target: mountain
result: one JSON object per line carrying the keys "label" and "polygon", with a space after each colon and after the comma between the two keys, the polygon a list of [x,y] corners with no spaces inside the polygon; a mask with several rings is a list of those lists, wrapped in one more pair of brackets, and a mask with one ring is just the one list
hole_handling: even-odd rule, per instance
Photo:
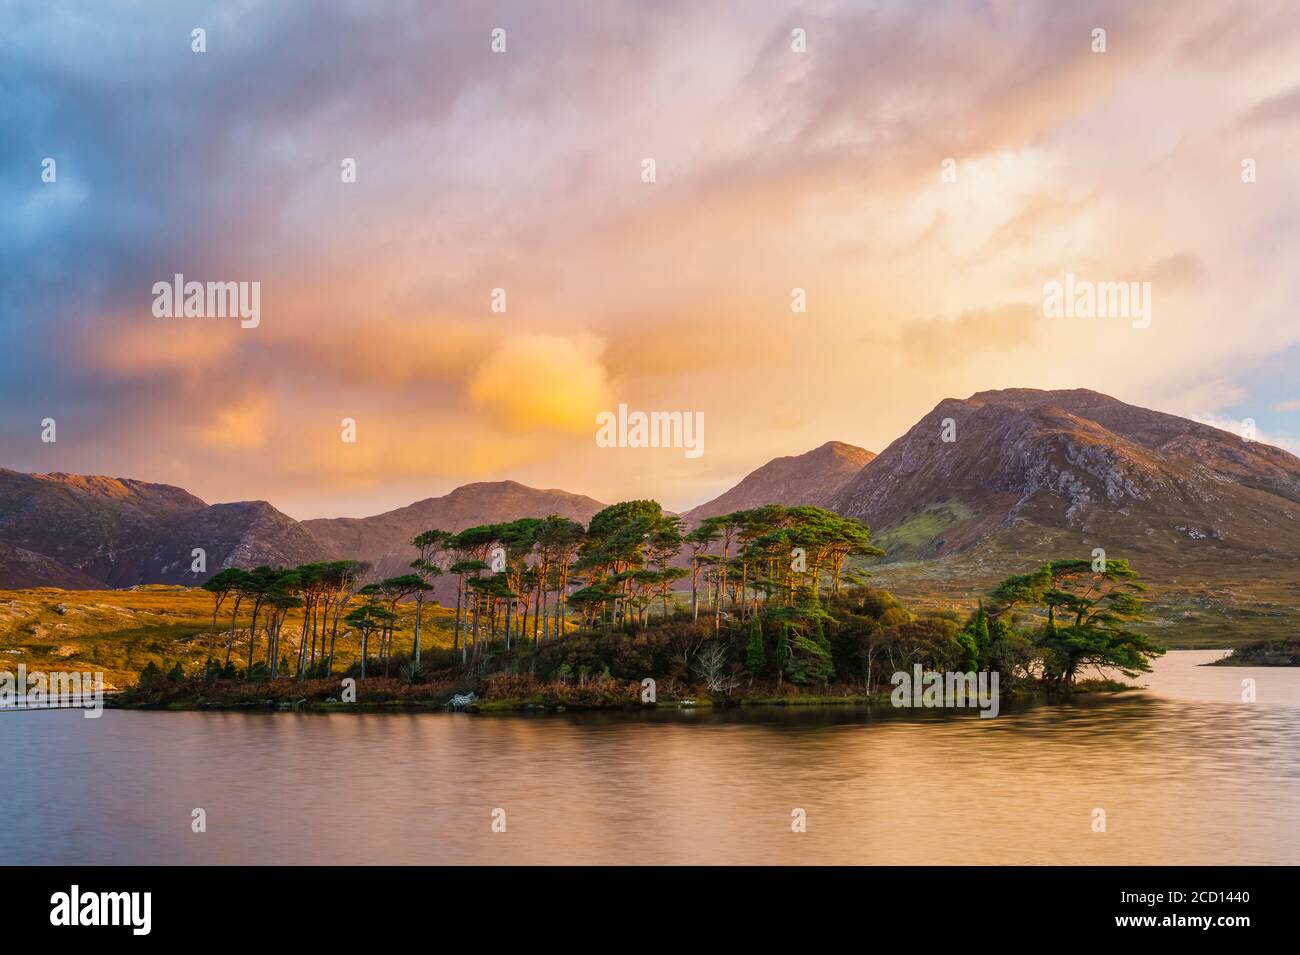
{"label": "mountain", "polygon": [[[1012,550],[1019,555],[1040,557],[1064,545],[1074,554],[1084,544],[1105,548],[1110,556],[1138,556],[1175,567],[1209,559],[1290,559],[1300,552],[1300,460],[1285,451],[1179,417],[1133,406],[1089,390],[1048,391],[1015,389],[977,393],[966,400],[945,399],[835,493],[831,507],[843,514],[865,520],[892,558],[923,559],[970,551]],[[955,427],[955,441],[943,441],[947,420]]]}
{"label": "mountain", "polygon": [[[120,478],[63,474],[26,474],[0,469],[0,589],[45,586],[84,589],[152,584],[197,584],[226,566],[290,565],[330,559],[355,558],[370,561],[381,577],[406,572],[415,555],[408,541],[430,527],[456,531],[473,525],[555,514],[586,523],[604,505],[594,499],[557,490],[537,490],[512,481],[469,484],[447,494],[373,517],[295,521],[263,500],[210,505],[180,488]],[[192,573],[195,548],[205,550],[206,573]]]}
{"label": "mountain", "polygon": [[[866,521],[889,558],[875,569],[882,582],[909,594],[970,596],[994,578],[1060,555],[1087,556],[1095,546],[1134,562],[1148,579],[1161,582],[1180,625],[1200,613],[1210,634],[1217,623],[1198,602],[1212,589],[1218,606],[1255,624],[1277,607],[1300,606],[1300,460],[1285,451],[1179,417],[1133,406],[1096,392],[1013,389],[944,400],[878,456],[835,441],[800,456],[775,458],[717,498],[684,514],[690,524],[711,515],[768,503],[817,504]],[[585,523],[604,505],[589,497],[508,482],[477,483],[373,517],[295,521],[263,501],[210,505],[180,488],[126,479],[62,474],[31,475],[0,469],[0,589],[47,585],[76,589],[203,581],[190,571],[193,549],[204,548],[208,575],[226,566],[286,565],[352,557],[369,561],[379,577],[404,573],[415,555],[408,541],[430,527],[457,531],[473,525],[554,514]],[[943,440],[950,418],[954,441]]]}
{"label": "mountain", "polygon": [[312,519],[302,522],[301,526],[332,559],[354,558],[369,561],[381,577],[409,572],[409,564],[417,555],[409,542],[421,532],[433,528],[456,532],[472,526],[509,521],[524,517],[543,517],[554,515],[585,523],[606,505],[591,498],[555,489],[536,489],[511,481],[473,483],[462,486],[441,497],[429,498],[395,510],[367,518]]}
{"label": "mountain", "polygon": [[682,514],[688,525],[694,525],[708,517],[770,504],[828,506],[838,490],[875,458],[874,453],[842,442],[832,441],[804,454],[776,458],[747,475],[742,481],[721,495]]}
{"label": "mountain", "polygon": [[[326,559],[322,545],[296,521],[261,500],[211,505],[169,522],[164,530],[144,545],[128,553],[108,582],[118,586],[140,583],[174,583],[194,586],[224,567],[291,566]],[[193,548],[203,548],[206,553],[207,573],[196,574],[191,571]]]}
{"label": "mountain", "polygon": [[[585,522],[605,505],[591,498],[558,490],[537,490],[512,481],[469,484],[444,495],[369,518],[318,519],[299,523],[262,500],[210,505],[178,487],[117,478],[63,474],[24,474],[0,468],[0,589],[51,586],[76,589],[130,586],[145,583],[197,584],[225,566],[289,565],[343,557],[369,560],[381,576],[406,572],[414,555],[408,541],[430,527],[456,531],[472,525],[554,514]],[[205,550],[207,573],[192,573],[194,548]]]}
{"label": "mountain", "polygon": [[[0,468],[0,541],[21,551],[40,556],[92,581],[107,582],[114,578],[126,557],[156,538],[160,529],[178,518],[194,514],[207,506],[202,500],[177,487],[125,479],[59,473],[28,475]],[[24,576],[9,559],[4,565],[13,570],[0,576],[0,585],[9,586]],[[52,582],[60,574],[47,567]]]}
{"label": "mountain", "polygon": [[0,586],[9,589],[22,589],[40,587],[56,587],[66,589],[92,589],[104,587],[103,582],[45,556],[23,548],[0,542]]}
{"label": "mountain", "polygon": [[[210,505],[180,488],[128,479],[58,473],[29,475],[0,469],[0,587],[56,586],[71,589],[121,587],[144,583],[198,583],[223,566],[298,563],[322,558],[322,546],[298,524],[263,501]],[[206,551],[207,573],[196,575],[190,571],[195,547]]]}

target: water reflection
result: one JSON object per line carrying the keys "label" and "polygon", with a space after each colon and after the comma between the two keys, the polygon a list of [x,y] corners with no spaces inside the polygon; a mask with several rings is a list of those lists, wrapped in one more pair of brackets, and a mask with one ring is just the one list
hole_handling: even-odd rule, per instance
{"label": "water reflection", "polygon": [[[764,863],[973,864],[1000,863],[1297,863],[1300,855],[1300,671],[1195,667],[1214,653],[1169,653],[1142,693],[1103,702],[1008,708],[996,719],[840,709],[478,717],[430,714],[107,713],[97,721],[66,711],[0,714],[0,797],[11,861],[45,863]],[[1240,703],[1240,680],[1258,680],[1258,703]],[[807,810],[807,833],[790,832],[791,809]],[[191,809],[206,809],[208,832],[190,832]],[[491,811],[506,809],[507,832],[490,832]],[[1090,831],[1094,807],[1106,811],[1107,833]]]}

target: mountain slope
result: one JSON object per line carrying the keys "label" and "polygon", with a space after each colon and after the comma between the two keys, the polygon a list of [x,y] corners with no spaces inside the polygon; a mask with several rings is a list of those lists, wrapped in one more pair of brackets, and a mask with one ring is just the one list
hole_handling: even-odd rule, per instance
{"label": "mountain slope", "polygon": [[[138,583],[174,583],[195,586],[224,567],[291,566],[326,559],[325,549],[300,524],[262,500],[211,505],[168,523],[164,529],[146,544],[125,555],[107,582],[115,586],[126,586]],[[205,550],[207,573],[195,574],[191,570],[194,548]]]}
{"label": "mountain slope", "polygon": [[0,541],[0,587],[7,589],[22,589],[38,587],[55,587],[72,590],[102,588],[104,583],[41,554]]}
{"label": "mountain slope", "polygon": [[[456,531],[472,525],[554,514],[585,522],[604,505],[594,499],[557,490],[537,490],[511,481],[465,485],[446,495],[368,518],[321,519],[298,523],[263,501],[209,505],[179,488],[124,479],[63,474],[31,475],[0,469],[0,589],[45,586],[85,589],[153,584],[197,584],[226,566],[289,565],[329,559],[354,558],[370,561],[379,576],[405,573],[415,555],[408,541],[430,527]],[[206,573],[191,572],[196,547],[205,550]]]}
{"label": "mountain slope", "polygon": [[434,528],[455,532],[475,525],[504,522],[524,517],[545,517],[552,514],[585,523],[606,505],[591,498],[555,489],[536,489],[511,481],[473,483],[457,488],[445,496],[422,500],[405,507],[367,518],[312,519],[302,522],[301,527],[317,541],[325,553],[334,559],[353,558],[368,560],[382,577],[408,572],[410,562],[417,555],[409,542],[421,532]]}
{"label": "mountain slope", "polygon": [[[1291,558],[1300,551],[1300,460],[1287,452],[1179,417],[1132,406],[1095,392],[1016,389],[978,393],[965,400],[945,399],[844,486],[833,498],[835,510],[867,521],[892,558],[932,558],[996,542],[1029,556],[1067,542],[1076,551],[1083,542],[1106,548],[1112,556],[1143,555],[1172,565],[1210,558]],[[955,423],[956,441],[942,441],[945,420]]]}
{"label": "mountain slope", "polygon": [[[1287,594],[1300,562],[1300,460],[1282,450],[1168,414],[1136,407],[1095,392],[1014,389],[945,400],[878,456],[835,441],[802,455],[772,460],[717,498],[684,514],[690,524],[706,516],[768,503],[815,503],[867,521],[899,573],[907,561],[927,561],[916,572],[932,584],[975,592],[997,573],[1022,571],[1042,559],[1106,548],[1108,556],[1133,558],[1148,579],[1176,582],[1251,581],[1274,572],[1279,594]],[[427,528],[459,531],[468,526],[555,514],[585,523],[604,506],[593,498],[511,482],[477,483],[375,517],[295,521],[263,502],[209,505],[180,488],[116,478],[26,474],[0,469],[0,588],[40,586],[85,587],[202,582],[190,569],[194,548],[205,549],[208,575],[229,565],[290,564],[337,558],[367,559],[379,577],[406,572],[415,554],[408,541]],[[946,420],[956,427],[956,441],[943,441]]]}
{"label": "mountain slope", "polygon": [[876,456],[871,452],[849,444],[832,441],[802,455],[776,458],[747,475],[741,482],[719,496],[682,514],[688,524],[693,525],[708,517],[769,504],[828,506],[836,492]]}
{"label": "mountain slope", "polygon": [[[203,510],[205,502],[177,487],[125,479],[57,473],[28,475],[0,468],[0,541],[49,559],[91,580],[108,581],[123,556],[146,544],[171,520]],[[7,575],[0,578],[0,585],[6,584]]]}
{"label": "mountain slope", "polygon": [[[29,475],[0,469],[0,587],[60,586],[69,589],[120,587],[151,583],[199,583],[224,566],[297,563],[322,558],[323,548],[294,521],[263,502],[209,505],[180,488],[128,479],[58,473]],[[195,547],[206,551],[207,573],[197,575],[190,572]]]}

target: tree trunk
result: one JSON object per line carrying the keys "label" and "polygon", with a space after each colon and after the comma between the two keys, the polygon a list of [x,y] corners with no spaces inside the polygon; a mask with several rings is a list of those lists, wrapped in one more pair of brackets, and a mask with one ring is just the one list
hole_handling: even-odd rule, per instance
{"label": "tree trunk", "polygon": [[698,559],[694,556],[692,559],[692,619],[693,623],[698,622]]}
{"label": "tree trunk", "polygon": [[514,602],[514,598],[506,598],[506,604],[504,641],[505,645],[505,652],[509,653],[511,646],[511,635],[512,613]]}
{"label": "tree trunk", "polygon": [[463,575],[458,579],[453,648],[453,655],[461,650],[460,638],[462,607],[462,599],[464,587],[464,580]]}
{"label": "tree trunk", "polygon": [[260,610],[260,605],[255,603],[250,624],[249,640],[248,663],[248,669],[250,676],[253,665],[254,651],[256,639],[256,624]]}
{"label": "tree trunk", "polygon": [[213,651],[215,647],[215,631],[217,619],[217,615],[219,610],[219,603],[216,603],[213,610],[209,644],[208,643],[207,660],[205,663],[213,660]]}
{"label": "tree trunk", "polygon": [[474,597],[473,605],[471,610],[472,616],[471,635],[473,643],[473,655],[475,660],[477,660],[479,651],[479,615],[481,596],[478,591],[471,587]]}
{"label": "tree trunk", "polygon": [[423,592],[418,592],[416,596],[416,601],[417,611],[415,623],[414,642],[413,654],[414,664],[417,670],[420,663],[421,622],[422,616]]}
{"label": "tree trunk", "polygon": [[341,602],[336,607],[333,617],[329,649],[326,665],[326,676],[332,674],[332,668],[335,656],[338,619],[342,609]]}
{"label": "tree trunk", "polygon": [[297,677],[302,680],[305,676],[307,636],[311,614],[313,601],[309,598],[304,605],[304,617],[302,629],[300,635],[300,642],[298,650],[298,660]]}
{"label": "tree trunk", "polygon": [[227,644],[223,668],[229,665],[235,639],[235,629],[236,621],[240,600],[236,599],[232,612],[230,632]]}

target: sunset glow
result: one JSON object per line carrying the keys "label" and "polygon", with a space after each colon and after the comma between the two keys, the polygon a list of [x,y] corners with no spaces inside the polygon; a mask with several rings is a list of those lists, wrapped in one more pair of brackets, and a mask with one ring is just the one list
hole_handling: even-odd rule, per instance
{"label": "sunset glow", "polygon": [[[1136,404],[1223,424],[1254,418],[1263,440],[1298,449],[1295,233],[1300,207],[1300,35],[1295,18],[1237,17],[1208,4],[1072,4],[929,4],[923,21],[892,2],[832,13],[798,10],[810,53],[791,55],[789,4],[564,5],[563,17],[523,4],[490,14],[468,4],[434,18],[411,4],[400,28],[358,6],[215,7],[209,29],[238,25],[238,41],[214,40],[199,70],[168,36],[190,30],[184,14],[123,12],[111,29],[30,3],[0,35],[0,50],[24,83],[6,91],[0,337],[9,365],[0,382],[0,459],[14,470],[100,473],[182,485],[210,502],[265,498],[295,518],[372,514],[476,480],[508,479],[615,500],[649,495],[680,511],[713,496],[768,459],[840,439],[878,452],[942,399],[1006,386],[1095,389]],[[1153,283],[1151,328],[1043,318],[1042,287],[1069,274]],[[182,270],[195,279],[261,282],[261,324],[153,317],[151,285]],[[595,416],[618,405],[704,412],[708,452],[597,448]],[[511,55],[494,58],[484,42],[497,17],[508,23]],[[1104,19],[1110,50],[1092,53],[1088,32]],[[43,156],[58,158],[56,188],[35,173]],[[39,421],[58,418],[60,443],[39,441]],[[358,443],[339,442],[341,419],[357,420]],[[344,159],[356,159],[357,182],[339,181]],[[656,160],[656,182],[641,181],[643,158]],[[1257,160],[1258,181],[1242,182],[1245,158]],[[794,288],[806,290],[807,311],[791,312]],[[492,311],[495,288],[509,293],[505,312]]]}

